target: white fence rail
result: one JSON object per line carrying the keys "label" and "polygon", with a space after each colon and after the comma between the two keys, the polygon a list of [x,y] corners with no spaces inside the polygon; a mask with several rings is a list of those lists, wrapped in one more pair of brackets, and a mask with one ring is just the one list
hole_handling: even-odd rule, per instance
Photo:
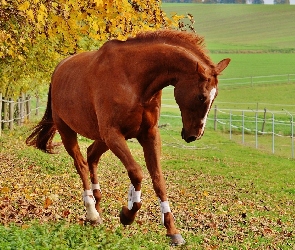
{"label": "white fence rail", "polygon": [[282,75],[278,75],[258,76],[254,76],[239,78],[232,78],[222,79],[224,78],[219,79],[219,87],[233,86],[240,85],[250,85],[252,86],[262,84],[281,83],[288,83],[295,82],[295,74],[284,74]]}
{"label": "white fence rail", "polygon": [[295,127],[294,118],[295,114],[292,113],[285,109],[281,111],[271,111],[266,109],[262,110],[240,110],[218,109],[216,105],[214,108],[214,118],[212,119],[214,123],[214,129],[218,131],[218,124],[222,124],[222,129],[229,134],[230,140],[235,133],[240,133],[242,138],[242,143],[245,144],[245,136],[249,134],[254,134],[255,138],[255,147],[258,148],[259,141],[260,135],[271,135],[271,144],[272,152],[274,155],[276,146],[275,138],[280,137],[286,139],[286,143],[289,139],[290,147],[290,154],[292,159],[294,159],[294,125]]}
{"label": "white fence rail", "polygon": [[[280,145],[276,140],[276,138],[281,138],[285,140],[293,160],[295,158],[294,151],[294,118],[295,114],[293,110],[291,113],[288,109],[294,110],[295,105],[285,104],[259,103],[246,103],[250,109],[245,110],[241,109],[221,109],[216,107],[211,111],[208,119],[207,126],[228,133],[231,140],[236,135],[241,136],[242,143],[246,143],[247,135],[255,135],[255,147],[259,149],[259,140],[263,140],[267,137],[271,137],[271,141],[267,142],[271,147],[272,154],[278,151]],[[246,85],[253,86],[263,84],[295,83],[295,74],[283,74],[281,75],[257,76],[235,78],[219,79],[219,88],[228,87],[232,88],[236,86]],[[162,100],[162,112],[165,108],[172,109],[177,109],[174,115],[162,113],[162,117],[176,118],[180,118],[178,106],[175,104],[172,92],[170,98],[170,91],[172,91],[174,87],[167,87],[165,89],[169,95]],[[235,105],[233,106],[245,106],[244,103],[217,102],[223,107]],[[271,107],[268,109],[259,109],[261,106],[266,107]],[[281,109],[281,111],[270,111],[273,109]]]}
{"label": "white fence rail", "polygon": [[[265,144],[265,139],[267,139],[267,144],[271,146],[271,151],[274,155],[277,149],[281,146],[276,140],[276,138],[280,138],[284,140],[284,145],[288,145],[288,154],[293,160],[295,156],[294,153],[295,150],[294,145],[294,129],[295,125],[294,120],[294,114],[285,109],[281,111],[271,111],[266,109],[260,110],[225,109],[219,109],[216,105],[210,112],[206,126],[230,135],[228,137],[232,140],[234,136],[240,135],[241,139],[241,143],[245,144],[250,135],[254,136],[255,140],[255,148],[259,149],[259,140],[263,140]],[[160,117],[172,119],[178,118],[181,123],[181,115],[162,114]],[[174,105],[168,105],[171,108],[178,109],[178,106]],[[162,103],[163,108],[168,106]]]}

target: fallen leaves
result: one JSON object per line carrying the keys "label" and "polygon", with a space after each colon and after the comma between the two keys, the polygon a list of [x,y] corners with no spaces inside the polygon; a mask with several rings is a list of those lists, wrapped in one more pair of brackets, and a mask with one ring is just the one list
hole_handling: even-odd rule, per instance
{"label": "fallen leaves", "polygon": [[44,204],[44,208],[46,209],[50,208],[48,207],[53,204],[53,201],[48,197],[46,197]]}
{"label": "fallen leaves", "polygon": [[[72,221],[70,210],[74,208],[83,215],[83,207],[78,207],[82,204],[76,201],[80,198],[80,193],[77,187],[79,181],[78,179],[73,183],[67,175],[52,176],[42,172],[40,167],[31,165],[27,166],[25,159],[19,159],[12,155],[0,154],[0,171],[1,175],[0,180],[0,223],[6,225],[10,223],[24,224],[28,221],[37,219],[44,222],[45,221],[56,220],[62,218]],[[66,210],[63,204],[68,204]],[[71,199],[75,201],[74,203],[70,203]]]}
{"label": "fallen leaves", "polygon": [[[194,171],[184,168],[176,171],[164,168],[164,174],[166,179],[170,205],[176,219],[177,226],[189,241],[190,237],[198,235],[202,240],[202,249],[218,249],[222,246],[231,246],[233,242],[247,246],[256,246],[262,239],[266,241],[270,249],[283,245],[287,242],[291,242],[294,237],[294,200],[289,200],[266,194],[256,189],[251,183],[247,186],[242,186],[238,183],[220,176],[212,176],[199,172]],[[82,200],[81,191],[81,182],[72,165],[72,170],[66,169],[61,173],[48,173],[39,166],[33,164],[25,157],[19,159],[13,154],[6,154],[0,153],[0,224],[7,225],[14,223],[19,225],[24,229],[29,227],[31,221],[37,220],[43,223],[50,221],[65,220],[71,223],[85,224],[85,211]],[[120,226],[119,215],[122,205],[127,205],[127,193],[130,181],[126,172],[120,161],[108,152],[102,159],[99,168],[100,183],[103,194],[101,205],[103,212],[102,217],[107,231],[114,232]],[[152,184],[149,175],[143,166],[144,174],[144,180],[142,186],[142,200],[143,204],[134,224],[125,233],[129,236],[136,233],[137,228],[146,233],[152,230],[164,236],[165,230],[160,226],[160,211],[157,198],[152,188]],[[142,151],[130,149],[139,163],[144,166]]]}

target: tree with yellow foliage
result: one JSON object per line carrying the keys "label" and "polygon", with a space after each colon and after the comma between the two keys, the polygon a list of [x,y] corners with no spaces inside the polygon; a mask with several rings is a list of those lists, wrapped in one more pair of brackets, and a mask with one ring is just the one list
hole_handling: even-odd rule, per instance
{"label": "tree with yellow foliage", "polygon": [[49,81],[53,69],[58,61],[67,55],[86,50],[97,49],[102,43],[113,38],[123,40],[130,36],[133,36],[140,31],[153,30],[168,27],[177,27],[177,23],[183,17],[175,15],[169,19],[161,9],[160,0],[90,0],[86,1],[68,0],[0,0],[0,91],[6,96],[16,96],[23,92],[30,90],[37,90]]}

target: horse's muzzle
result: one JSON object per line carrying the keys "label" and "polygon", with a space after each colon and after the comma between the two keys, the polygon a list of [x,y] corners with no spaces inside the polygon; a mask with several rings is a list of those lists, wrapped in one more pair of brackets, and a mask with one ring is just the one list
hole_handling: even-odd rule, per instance
{"label": "horse's muzzle", "polygon": [[181,132],[182,139],[183,139],[188,143],[192,142],[201,138],[203,136],[201,135],[197,136],[195,135],[191,135],[187,136],[185,131],[184,128],[183,128]]}

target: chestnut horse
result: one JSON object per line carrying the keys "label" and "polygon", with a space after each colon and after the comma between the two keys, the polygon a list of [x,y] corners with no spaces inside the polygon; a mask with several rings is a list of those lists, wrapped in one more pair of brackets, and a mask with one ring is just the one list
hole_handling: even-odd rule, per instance
{"label": "chestnut horse", "polygon": [[[160,164],[160,152],[161,144],[158,126],[161,104],[161,94],[164,87],[172,84],[175,88],[174,95],[181,112],[183,127],[181,134],[182,138],[188,143],[201,138],[204,132],[207,117],[212,104],[217,94],[217,76],[229,65],[230,59],[224,59],[215,65],[206,54],[203,38],[195,34],[169,30],[162,30],[153,32],[144,32],[126,41],[111,40],[107,42],[97,51],[86,52],[71,56],[64,60],[58,65],[53,74],[49,91],[47,107],[43,118],[27,139],[26,143],[44,151],[50,153],[53,147],[52,140],[56,130],[60,134],[63,144],[69,155],[73,158],[75,166],[82,180],[84,192],[83,198],[86,209],[86,219],[97,223],[101,222],[101,211],[100,207],[101,191],[97,174],[97,166],[101,155],[110,149],[121,161],[125,167],[131,182],[128,195],[128,206],[123,206],[120,216],[121,223],[125,225],[131,224],[141,206],[141,184],[143,177],[142,169],[132,156],[126,142],[127,139],[136,138],[143,148],[147,168],[150,174],[155,192],[158,198],[163,223],[167,230],[167,234],[174,245],[180,245],[186,243],[174,225],[174,219],[168,203],[165,183]],[[87,148],[87,161],[82,157],[77,140],[77,133],[95,141]]]}

